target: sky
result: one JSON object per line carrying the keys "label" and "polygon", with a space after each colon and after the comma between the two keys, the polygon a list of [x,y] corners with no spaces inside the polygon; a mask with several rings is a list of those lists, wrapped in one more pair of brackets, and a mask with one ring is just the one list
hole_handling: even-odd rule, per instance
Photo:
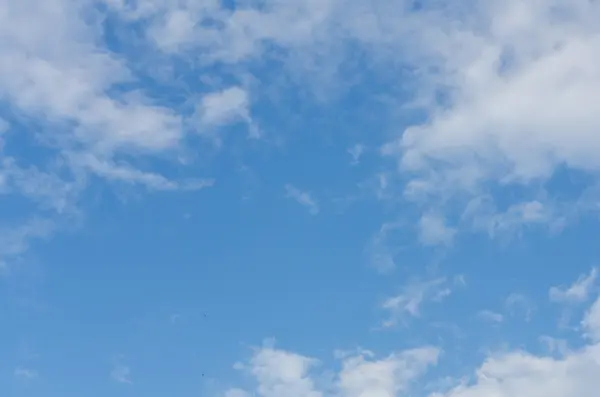
{"label": "sky", "polygon": [[0,396],[16,397],[596,397],[600,388],[600,246],[597,242],[600,227],[600,2],[583,0],[0,0]]}

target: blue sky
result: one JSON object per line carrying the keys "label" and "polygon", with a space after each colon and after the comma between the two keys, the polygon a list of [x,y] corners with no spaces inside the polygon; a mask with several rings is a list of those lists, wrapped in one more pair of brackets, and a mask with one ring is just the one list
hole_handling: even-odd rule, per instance
{"label": "blue sky", "polygon": [[240,1],[200,0],[1,0],[0,13],[0,395],[10,397],[142,396],[213,397],[593,397],[600,388],[600,305],[598,271],[600,137],[598,133],[600,92],[599,4],[583,0],[433,1],[288,0]]}

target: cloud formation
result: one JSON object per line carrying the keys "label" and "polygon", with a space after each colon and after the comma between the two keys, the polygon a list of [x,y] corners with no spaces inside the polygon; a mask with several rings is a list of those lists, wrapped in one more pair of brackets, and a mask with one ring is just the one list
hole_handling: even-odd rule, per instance
{"label": "cloud formation", "polygon": [[379,359],[372,352],[364,351],[354,354],[338,355],[342,363],[332,377],[321,377],[311,371],[318,361],[292,352],[276,349],[271,346],[257,349],[247,364],[238,367],[248,371],[254,376],[257,383],[256,391],[233,389],[224,394],[229,397],[254,395],[268,397],[300,396],[305,397],[351,397],[370,396],[387,397],[417,395],[432,397],[527,397],[562,397],[571,396],[594,397],[600,385],[597,374],[600,370],[600,297],[591,307],[582,321],[584,332],[583,337],[589,337],[588,342],[579,348],[566,350],[550,355],[538,355],[522,350],[504,351],[491,353],[472,374],[446,382],[449,386],[436,389],[436,382],[427,376],[428,370],[437,365],[444,357],[443,353],[434,347],[427,346],[398,352]]}
{"label": "cloud formation", "polygon": [[576,280],[572,285],[567,288],[556,287],[552,287],[549,292],[550,299],[557,302],[574,303],[579,303],[587,300],[595,287],[596,279],[598,275],[597,269],[593,268],[589,275],[585,275]]}
{"label": "cloud formation", "polygon": [[286,197],[295,201],[299,204],[307,208],[310,214],[315,215],[319,213],[319,206],[317,201],[312,196],[309,192],[301,190],[290,184],[285,184],[285,193]]}
{"label": "cloud formation", "polygon": [[[339,148],[356,166],[368,148],[382,148],[368,180],[386,218],[366,250],[372,264],[384,274],[395,268],[398,252],[411,242],[399,231],[407,228],[422,247],[453,247],[464,230],[500,237],[520,235],[532,227],[557,232],[583,212],[598,210],[600,68],[600,2],[585,0],[502,0],[444,1],[276,0],[227,2],[215,0],[4,0],[0,7],[0,190],[4,204],[19,196],[19,211],[7,210],[0,226],[0,274],[10,274],[10,263],[26,253],[34,239],[47,239],[64,224],[80,219],[88,192],[93,185],[124,185],[154,191],[182,192],[203,189],[218,183],[205,166],[232,140],[232,157],[241,158],[248,140],[235,140],[239,127],[258,145],[286,141],[288,131],[272,119],[304,119],[303,108],[324,108],[332,119],[347,117],[354,109],[337,113],[331,105],[373,105],[369,98],[378,97],[377,107],[385,128],[367,129],[358,139],[344,135]],[[319,360],[265,345],[239,367],[256,379],[256,390],[230,389],[226,396],[303,397],[391,397],[429,389],[427,371],[443,359],[443,350],[432,345],[380,354],[363,351],[339,358],[331,381],[319,368]],[[595,396],[600,388],[600,300],[593,301],[578,324],[582,348],[561,348],[547,356],[519,350],[492,354],[469,376],[451,381],[449,387],[429,393],[431,397]],[[427,303],[443,301],[460,283],[441,277],[412,283],[381,304],[388,315],[385,326],[393,326],[420,315]],[[596,298],[596,269],[570,286],[554,286],[548,294],[553,302],[584,305]],[[315,186],[296,187],[287,183],[283,194],[315,215],[328,206]],[[506,299],[507,310],[530,317],[535,305],[525,295],[513,294]],[[116,366],[110,376],[118,383],[131,383],[129,367]],[[483,310],[479,316],[495,323],[507,321],[503,314]],[[563,174],[585,174],[583,188]],[[312,129],[308,122],[292,130]],[[14,375],[28,378],[24,370]]]}
{"label": "cloud formation", "polygon": [[457,277],[453,280],[448,280],[445,278],[440,278],[424,281],[413,281],[404,286],[402,292],[397,295],[388,298],[382,303],[382,308],[389,313],[389,318],[383,324],[384,328],[396,325],[400,322],[406,321],[407,317],[416,317],[420,315],[422,305],[432,302],[440,302],[446,298],[452,293],[454,288],[464,285],[464,281],[461,277]]}

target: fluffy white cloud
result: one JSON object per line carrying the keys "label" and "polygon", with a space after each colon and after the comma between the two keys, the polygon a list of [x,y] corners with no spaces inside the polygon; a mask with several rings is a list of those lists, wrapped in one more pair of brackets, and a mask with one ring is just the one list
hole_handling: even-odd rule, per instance
{"label": "fluffy white cloud", "polygon": [[[341,368],[335,379],[319,382],[315,374],[309,370],[318,364],[317,360],[294,353],[270,347],[264,347],[256,350],[249,362],[235,367],[248,371],[257,382],[256,394],[265,397],[320,397],[332,394],[347,397],[391,397],[408,391],[412,384],[430,365],[434,365],[438,361],[439,351],[431,346],[394,353],[378,360],[370,351],[362,351],[357,354],[341,356]],[[225,392],[227,396],[243,396],[251,393],[238,389],[232,389]],[[321,383],[323,389],[319,389],[317,385]]]}
{"label": "fluffy white cloud", "polygon": [[151,100],[140,94],[113,96],[107,92],[113,85],[132,80],[132,75],[124,60],[98,44],[101,32],[91,23],[83,19],[88,6],[85,2],[75,2],[68,0],[50,0],[41,5],[33,0],[3,2],[0,18],[0,50],[3,56],[3,61],[0,67],[0,89],[3,97],[28,115],[43,118],[53,123],[72,123],[71,133],[53,139],[67,141],[71,144],[85,144],[102,151],[129,148],[153,151],[173,147],[178,144],[183,134],[181,117],[170,109],[150,104]]}
{"label": "fluffy white cloud", "polygon": [[[398,156],[402,173],[412,175],[404,191],[410,199],[429,203],[420,222],[420,240],[426,244],[448,244],[457,230],[443,208],[447,197],[460,190],[473,194],[463,203],[469,206],[460,221],[492,235],[526,225],[544,224],[558,229],[567,208],[554,205],[551,197],[528,197],[498,209],[483,187],[487,180],[504,184],[548,178],[559,165],[592,172],[600,166],[596,154],[599,143],[595,136],[600,78],[596,68],[600,32],[594,18],[600,15],[598,3],[581,0],[529,0],[491,1],[459,2],[449,7],[438,2],[425,3],[417,13],[408,0],[393,5],[386,1],[330,0],[245,2],[232,9],[215,0],[185,1],[158,0],[144,1],[103,0],[121,24],[140,23],[151,59],[178,60],[196,66],[203,79],[215,82],[202,87],[203,93],[189,93],[199,99],[194,117],[139,89],[137,72],[153,74],[154,64],[142,64],[110,50],[105,44],[98,11],[91,12],[91,3],[68,0],[48,0],[41,6],[32,0],[9,0],[0,5],[0,50],[4,58],[0,70],[0,98],[24,115],[44,122],[40,140],[60,149],[57,158],[93,155],[101,166],[72,169],[81,183],[81,173],[93,172],[99,177],[142,184],[154,189],[188,188],[188,182],[171,181],[151,170],[135,170],[128,157],[144,154],[162,154],[182,148],[188,128],[210,129],[237,121],[247,122],[250,136],[259,136],[245,82],[250,81],[277,90],[271,79],[248,78],[248,64],[275,58],[292,81],[323,93],[344,79],[337,67],[359,52],[347,50],[358,44],[371,69],[388,74],[412,72],[411,96],[392,102],[425,107],[427,122],[409,127],[399,139],[387,145],[386,153]],[[225,63],[234,71],[233,81],[227,83],[218,74]],[[358,160],[363,146],[355,146],[351,154]],[[168,78],[162,82],[174,87],[176,83]]]}
{"label": "fluffy white cloud", "polygon": [[247,365],[241,364],[235,366],[241,369],[245,368],[254,376],[258,383],[257,391],[263,396],[268,397],[288,396],[293,397],[320,397],[322,394],[315,389],[315,383],[309,374],[310,368],[316,364],[316,360],[300,355],[266,346],[256,351],[250,361]]}
{"label": "fluffy white cloud", "polygon": [[447,94],[447,100],[441,104],[431,104],[429,108],[431,117],[427,123],[409,127],[398,142],[403,169],[423,174],[429,189],[475,189],[480,182],[488,180],[502,183],[525,182],[551,176],[556,168],[562,165],[581,170],[596,171],[600,166],[600,162],[595,154],[600,144],[596,132],[599,116],[595,104],[599,102],[600,72],[593,66],[600,61],[600,27],[594,21],[600,14],[600,7],[597,3],[584,0],[568,1],[509,0],[505,1],[474,1],[466,11],[456,4],[456,11],[436,16],[435,27],[421,29],[429,36],[422,36],[421,49],[437,72],[430,81]]}
{"label": "fluffy white cloud", "polygon": [[591,397],[597,395],[597,391],[600,387],[600,381],[597,376],[600,370],[600,345],[590,345],[581,350],[567,353],[564,357],[557,358],[536,356],[525,352],[515,352],[493,356],[486,360],[476,372],[473,382],[464,384],[442,393],[435,393],[430,397],[543,397],[563,397],[572,396]]}
{"label": "fluffy white cloud", "polygon": [[346,357],[343,361],[337,384],[340,395],[347,397],[363,397],[367,396],[380,397],[394,396],[408,393],[411,383],[421,375],[428,367],[437,363],[440,351],[432,347],[419,348],[392,354],[382,359],[375,359],[373,353],[365,352],[357,356]]}
{"label": "fluffy white cloud", "polygon": [[[521,350],[507,351],[490,354],[474,372],[463,377],[444,382],[437,382],[427,375],[427,370],[441,359],[439,350],[433,347],[425,347],[393,353],[384,358],[377,359],[372,352],[362,351],[357,354],[338,354],[341,364],[333,376],[321,376],[315,372],[318,362],[314,359],[291,352],[276,349],[270,346],[257,349],[248,363],[236,366],[250,372],[258,383],[254,392],[233,388],[224,394],[229,397],[253,395],[268,397],[318,397],[322,396],[341,397],[396,397],[418,395],[433,397],[568,397],[572,396],[595,397],[600,389],[600,299],[599,297],[582,320],[586,334],[593,338],[589,344],[577,349],[562,348],[553,350],[553,355],[538,355]],[[444,383],[451,385],[444,387],[434,386]]]}

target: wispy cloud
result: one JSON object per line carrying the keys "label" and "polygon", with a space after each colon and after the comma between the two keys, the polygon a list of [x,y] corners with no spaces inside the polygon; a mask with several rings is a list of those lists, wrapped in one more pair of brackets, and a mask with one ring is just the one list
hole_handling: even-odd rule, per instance
{"label": "wispy cloud", "polygon": [[389,318],[382,323],[383,327],[390,327],[406,321],[410,317],[420,317],[422,305],[429,303],[442,301],[450,295],[456,287],[464,285],[464,279],[458,276],[452,280],[445,278],[438,278],[426,281],[413,281],[404,286],[399,294],[386,299],[382,304],[382,308],[389,313]]}
{"label": "wispy cloud", "polygon": [[6,274],[10,272],[12,261],[28,251],[31,240],[48,238],[53,232],[57,224],[51,220],[39,219],[31,219],[21,224],[10,227],[5,226],[0,228],[0,274]]}
{"label": "wispy cloud", "polygon": [[586,301],[590,296],[593,290],[598,274],[597,268],[593,268],[589,274],[580,276],[570,287],[552,287],[549,291],[549,296],[552,301],[566,303],[580,303]]}
{"label": "wispy cloud", "polygon": [[286,197],[295,201],[299,204],[307,208],[311,215],[315,215],[319,213],[319,206],[317,201],[312,196],[309,192],[301,190],[290,184],[286,184],[285,187],[285,195]]}
{"label": "wispy cloud", "polygon": [[396,257],[401,249],[398,241],[394,241],[393,237],[395,232],[404,226],[397,222],[391,222],[389,223],[384,223],[374,235],[369,242],[365,250],[370,265],[378,271],[382,273],[387,273],[396,268]]}
{"label": "wispy cloud", "polygon": [[[501,187],[526,184],[549,178],[561,163],[580,171],[600,168],[596,153],[600,143],[593,133],[599,117],[593,105],[598,102],[600,79],[591,65],[597,64],[597,27],[589,18],[600,13],[594,2],[557,0],[552,4],[570,8],[567,16],[554,21],[553,5],[535,1],[475,2],[467,14],[460,5],[450,10],[439,2],[424,3],[418,13],[379,1],[366,5],[358,0],[269,2],[263,7],[248,3],[231,9],[218,2],[158,1],[148,2],[104,1],[118,27],[139,27],[146,57],[112,51],[98,22],[103,16],[88,3],[54,0],[39,8],[34,0],[11,0],[0,18],[3,60],[0,82],[3,97],[17,113],[41,124],[34,142],[53,152],[51,164],[62,164],[61,173],[44,164],[19,164],[23,170],[37,170],[59,180],[43,195],[78,202],[73,197],[89,183],[90,174],[102,179],[142,185],[155,190],[190,189],[207,184],[184,179],[175,181],[148,165],[147,158],[175,158],[180,152],[195,153],[197,148],[188,148],[191,132],[215,130],[237,122],[246,123],[250,137],[260,135],[260,119],[253,112],[255,103],[267,91],[271,105],[290,84],[306,88],[315,98],[343,93],[347,76],[339,73],[339,68],[361,51],[345,51],[356,46],[366,53],[369,70],[398,76],[394,81],[413,81],[407,96],[383,105],[385,114],[396,114],[399,107],[418,107],[428,116],[385,145],[384,153],[397,159],[400,166],[379,173],[389,188],[391,179],[402,179],[406,199],[422,204],[422,242],[448,244],[459,227],[447,222],[446,212],[458,207],[452,198],[459,198],[463,205],[483,193],[486,182]],[[480,219],[483,229],[507,229],[518,223],[554,223],[566,206],[555,212],[549,199],[526,196],[511,204],[517,207],[495,211],[506,216]],[[253,76],[254,67],[267,65],[275,58],[282,78],[277,80]],[[173,77],[176,63],[190,65],[203,84]],[[171,94],[167,99],[140,83],[149,79]],[[400,191],[386,191],[382,178],[376,194],[399,199]],[[365,146],[358,144],[348,150],[354,162],[359,162]],[[183,105],[172,98],[189,96],[193,106]],[[90,160],[69,162],[76,157]],[[399,86],[390,85],[390,94]]]}
{"label": "wispy cloud", "polygon": [[360,161],[361,158],[365,151],[365,146],[362,144],[357,143],[351,147],[347,150],[352,159],[351,161],[351,165],[357,165]]}
{"label": "wispy cloud", "polygon": [[506,297],[505,302],[505,306],[508,311],[511,315],[522,315],[526,321],[530,321],[533,314],[536,309],[535,303],[529,298],[525,295],[520,293],[511,293]]}

